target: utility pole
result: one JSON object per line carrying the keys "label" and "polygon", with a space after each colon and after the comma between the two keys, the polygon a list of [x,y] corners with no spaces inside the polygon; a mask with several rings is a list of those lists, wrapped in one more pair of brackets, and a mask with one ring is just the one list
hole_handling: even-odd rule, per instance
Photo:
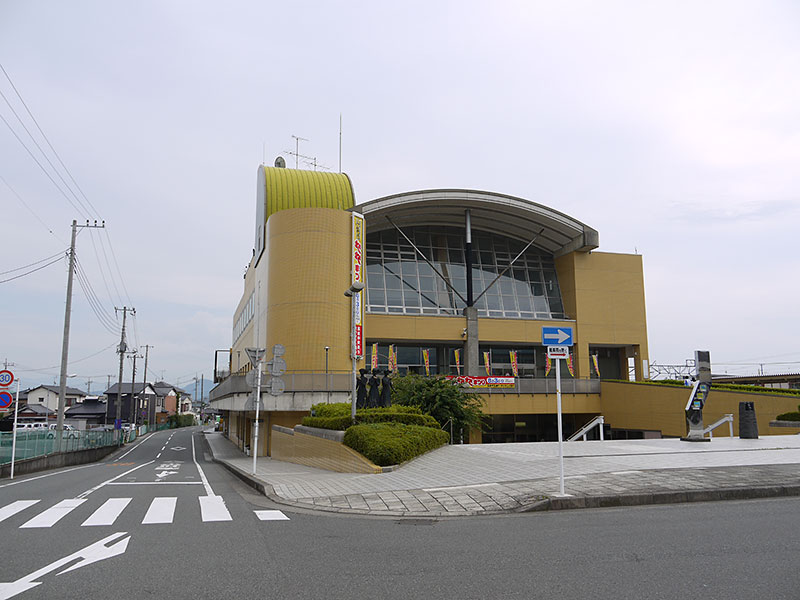
{"label": "utility pole", "polygon": [[[144,393],[146,389],[147,385],[147,373],[149,353],[149,349],[154,346],[148,345],[144,345],[145,349],[145,363],[143,373],[143,386],[142,393]],[[147,409],[148,421],[148,425],[152,425],[149,419],[151,399],[149,395],[145,394]],[[144,419],[142,414],[142,416],[142,422]]]}
{"label": "utility pole", "polygon": [[87,396],[91,395],[91,385],[93,381],[91,378],[88,378],[87,381]]}
{"label": "utility pole", "polygon": [[105,228],[104,221],[99,226],[95,220],[92,226],[87,220],[85,225],[78,226],[77,221],[73,219],[71,227],[71,240],[69,252],[69,262],[65,312],[62,346],[57,419],[56,436],[56,452],[60,451],[61,445],[65,410],[66,406],[66,389],[70,325],[73,281],[75,266],[75,252],[77,228]]}
{"label": "utility pole", "polygon": [[[122,386],[124,359],[125,354],[127,350],[127,346],[125,338],[126,320],[128,311],[135,315],[135,309],[124,306],[121,310],[115,307],[115,311],[123,311],[123,322],[121,332],[121,337],[118,351],[120,356],[119,361],[118,392],[117,391],[115,418],[115,431],[120,432],[116,428],[118,422],[121,422],[122,400]],[[116,433],[117,440],[120,446],[122,439],[119,433]]]}
{"label": "utility pole", "polygon": [[199,401],[200,399],[200,405],[202,409],[202,407],[204,394],[204,374],[201,374],[201,381],[200,379],[201,387],[201,391]]}
{"label": "utility pole", "polygon": [[136,367],[136,363],[138,351],[136,349],[131,353],[133,356],[133,361],[131,381],[130,401],[129,418],[129,423],[135,424],[136,411],[135,398],[135,389]]}

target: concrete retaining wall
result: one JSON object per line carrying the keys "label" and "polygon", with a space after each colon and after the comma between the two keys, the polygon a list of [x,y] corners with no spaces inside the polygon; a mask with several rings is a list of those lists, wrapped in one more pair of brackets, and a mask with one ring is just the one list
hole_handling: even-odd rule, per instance
{"label": "concrete retaining wall", "polygon": [[271,455],[273,459],[339,472],[356,473],[381,473],[382,469],[357,452],[346,446],[342,442],[327,438],[336,437],[332,431],[300,426],[294,429],[277,426],[272,426],[272,438]]}
{"label": "concrete retaining wall", "polygon": [[[14,470],[15,476],[46,470],[95,462],[107,456],[119,448],[115,445],[71,452],[61,453],[15,461]],[[11,464],[0,465],[0,478],[10,477]]]}

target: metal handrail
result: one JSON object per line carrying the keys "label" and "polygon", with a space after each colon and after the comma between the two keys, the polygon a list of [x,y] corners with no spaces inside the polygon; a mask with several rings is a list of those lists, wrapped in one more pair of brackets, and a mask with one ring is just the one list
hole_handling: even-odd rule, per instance
{"label": "metal handrail", "polygon": [[713,435],[712,431],[727,421],[729,424],[729,437],[734,438],[733,427],[733,414],[728,414],[724,414],[724,416],[714,423],[706,427],[703,431],[703,435],[709,434],[709,439],[713,439]]}
{"label": "metal handrail", "polygon": [[600,441],[604,441],[604,432],[603,428],[604,420],[604,415],[599,415],[593,419],[566,440],[567,441],[574,441],[581,436],[583,441],[586,441],[586,434],[593,428],[599,425],[599,431]]}

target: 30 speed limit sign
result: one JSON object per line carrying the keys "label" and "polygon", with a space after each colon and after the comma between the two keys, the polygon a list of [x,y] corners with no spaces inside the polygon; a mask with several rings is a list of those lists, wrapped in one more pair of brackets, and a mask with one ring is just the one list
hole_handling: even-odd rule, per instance
{"label": "30 speed limit sign", "polygon": [[14,380],[14,376],[12,372],[8,370],[0,370],[0,387],[4,387],[8,386],[12,384]]}

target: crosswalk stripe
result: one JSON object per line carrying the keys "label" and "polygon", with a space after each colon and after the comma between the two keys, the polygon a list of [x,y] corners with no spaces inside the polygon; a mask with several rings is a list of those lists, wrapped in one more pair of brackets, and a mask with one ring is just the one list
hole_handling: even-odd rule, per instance
{"label": "crosswalk stripe", "polygon": [[152,502],[141,524],[168,524],[172,523],[176,506],[177,497],[155,497]]}
{"label": "crosswalk stripe", "polygon": [[254,512],[258,519],[263,521],[268,520],[291,520],[282,511],[278,510],[256,510]]}
{"label": "crosswalk stripe", "polygon": [[199,496],[201,511],[202,522],[223,521],[231,521],[232,518],[221,496]]}
{"label": "crosswalk stripe", "polygon": [[66,499],[36,516],[19,527],[21,528],[48,528],[56,523],[70,512],[85,502],[86,499],[71,498],[73,499]]}
{"label": "crosswalk stripe", "polygon": [[41,500],[19,500],[21,501],[16,501],[0,509],[0,522],[31,506],[39,502]]}
{"label": "crosswalk stripe", "polygon": [[88,518],[83,522],[81,526],[95,526],[112,525],[118,517],[127,506],[131,502],[132,498],[110,498]]}

